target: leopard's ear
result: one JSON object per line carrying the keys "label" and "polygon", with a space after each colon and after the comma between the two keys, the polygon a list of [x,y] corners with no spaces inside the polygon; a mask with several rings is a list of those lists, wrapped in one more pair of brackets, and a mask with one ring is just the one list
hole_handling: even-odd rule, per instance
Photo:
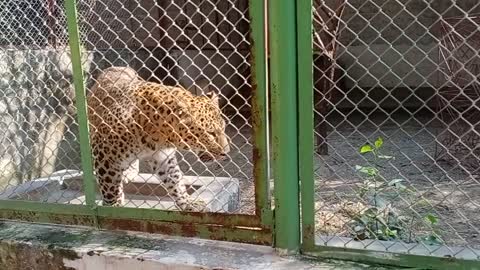
{"label": "leopard's ear", "polygon": [[206,96],[210,98],[214,103],[218,104],[219,102],[219,96],[216,92],[215,94],[215,91],[208,91],[210,92],[206,93]]}

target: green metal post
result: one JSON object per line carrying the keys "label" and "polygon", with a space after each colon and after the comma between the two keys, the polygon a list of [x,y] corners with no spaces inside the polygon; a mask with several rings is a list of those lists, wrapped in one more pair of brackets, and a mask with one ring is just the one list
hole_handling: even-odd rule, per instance
{"label": "green metal post", "polygon": [[265,1],[253,0],[249,0],[249,12],[251,20],[252,62],[252,87],[253,91],[252,102],[252,116],[254,140],[254,168],[255,190],[256,214],[260,217],[263,227],[271,227],[272,219],[271,203],[270,198],[268,162],[269,139],[268,134],[268,113],[267,90],[267,68],[265,29]]}
{"label": "green metal post", "polygon": [[298,68],[298,108],[299,126],[298,130],[299,134],[299,170],[301,191],[302,237],[302,249],[311,249],[315,245],[314,194],[314,177],[313,173],[314,149],[314,137],[313,80],[313,67],[312,12],[312,0],[297,1],[297,46]]}
{"label": "green metal post", "polygon": [[86,101],[86,96],[81,56],[81,48],[78,27],[76,4],[76,0],[66,0],[65,4],[67,19],[71,57],[73,73],[73,78],[75,90],[76,104],[79,128],[80,146],[84,183],[84,188],[87,205],[94,209],[96,208],[95,197],[96,193],[95,189],[96,185],[95,179],[93,174],[93,170],[89,136]]}
{"label": "green metal post", "polygon": [[298,169],[297,98],[297,72],[296,0],[276,0],[269,2],[271,64],[270,62],[271,79],[272,139],[273,170],[275,185],[275,246],[281,250],[285,250],[290,253],[294,253],[299,250],[300,240],[299,181]]}

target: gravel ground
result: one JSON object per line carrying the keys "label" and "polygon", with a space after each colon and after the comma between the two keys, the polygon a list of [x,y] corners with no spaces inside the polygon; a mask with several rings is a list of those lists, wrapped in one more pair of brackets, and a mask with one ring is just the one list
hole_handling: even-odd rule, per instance
{"label": "gravel ground", "polygon": [[[359,148],[367,142],[374,142],[379,135],[384,138],[384,146],[383,155],[394,155],[395,159],[380,163],[380,171],[387,181],[400,178],[416,192],[408,199],[396,198],[395,202],[397,208],[404,212],[409,211],[413,216],[424,217],[428,212],[438,216],[439,222],[436,228],[445,242],[452,245],[461,245],[480,246],[480,217],[478,213],[480,204],[480,183],[475,177],[460,168],[455,164],[443,161],[434,162],[436,149],[435,136],[441,129],[440,125],[423,125],[429,121],[427,117],[409,118],[405,115],[399,116],[393,121],[386,120],[380,114],[359,125],[362,119],[358,118],[349,119],[350,123],[333,120],[339,124],[335,130],[329,133],[328,141],[329,145],[329,156],[316,156],[316,166],[315,170],[316,180],[317,212],[317,229],[319,233],[344,236],[349,234],[343,225],[348,221],[344,218],[334,217],[335,208],[342,202],[359,202],[359,186],[363,181],[362,175],[358,174],[355,169],[355,165],[369,165],[368,159],[358,153]],[[423,229],[411,228],[418,236],[427,232]],[[328,230],[322,229],[326,224],[331,225]]]}

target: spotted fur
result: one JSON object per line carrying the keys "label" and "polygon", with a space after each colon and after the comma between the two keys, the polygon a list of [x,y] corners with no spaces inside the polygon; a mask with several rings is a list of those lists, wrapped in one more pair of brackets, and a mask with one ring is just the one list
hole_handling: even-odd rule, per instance
{"label": "spotted fur", "polygon": [[194,201],[186,191],[182,173],[175,155],[177,149],[197,151],[204,160],[223,158],[229,151],[228,138],[225,133],[225,125],[218,102],[218,97],[214,94],[203,96],[194,96],[189,91],[179,87],[167,86],[142,80],[132,68],[112,67],[104,70],[98,77],[88,97],[88,112],[94,165],[102,196],[104,205],[117,206],[124,204],[123,184],[134,174],[138,174],[138,159],[144,160],[160,178],[162,184],[180,209],[186,211],[196,211],[205,209],[205,202]]}

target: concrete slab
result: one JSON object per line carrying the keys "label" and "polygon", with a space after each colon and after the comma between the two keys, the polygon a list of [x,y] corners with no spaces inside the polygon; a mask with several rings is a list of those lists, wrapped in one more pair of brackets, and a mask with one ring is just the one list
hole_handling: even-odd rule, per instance
{"label": "concrete slab", "polygon": [[188,238],[125,232],[99,231],[87,228],[71,227],[0,221],[0,269],[17,270],[31,269],[68,270],[168,270],[176,269],[189,270],[228,270],[232,269],[247,270],[261,269],[266,270],[308,269],[331,270],[361,270],[366,269],[383,270],[388,268],[347,262],[310,260],[302,257],[288,257],[278,256],[272,248],[263,246]]}
{"label": "concrete slab", "polygon": [[[0,193],[0,199],[13,199],[66,204],[85,204],[85,197],[83,193],[83,182],[82,172],[74,170],[64,170],[66,171],[57,172],[48,177],[36,179],[26,182],[21,185],[9,188]],[[237,178],[219,177],[189,176],[184,176],[188,191],[193,197],[202,200],[207,203],[207,207],[210,212],[224,212],[229,213],[238,210],[240,197],[239,192],[239,182]],[[165,190],[160,184],[158,176],[146,173],[141,173],[132,178],[129,182],[124,185],[126,197],[126,202],[125,207],[138,208],[152,208],[166,210],[178,210]],[[101,197],[97,194],[97,203],[101,205]]]}

